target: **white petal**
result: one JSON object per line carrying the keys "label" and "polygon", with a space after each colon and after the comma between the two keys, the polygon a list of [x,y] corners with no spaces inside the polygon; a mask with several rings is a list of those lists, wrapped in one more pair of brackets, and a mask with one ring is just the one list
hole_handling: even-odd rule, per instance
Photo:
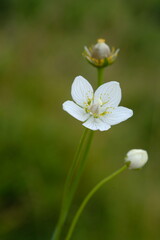
{"label": "white petal", "polygon": [[133,111],[130,109],[123,107],[119,107],[115,108],[112,112],[113,113],[109,113],[103,116],[103,120],[107,122],[108,124],[113,125],[117,124],[128,119],[129,118],[133,115]]}
{"label": "white petal", "polygon": [[90,115],[88,114],[90,113],[86,113],[84,109],[80,107],[72,101],[67,101],[63,103],[63,110],[64,110],[70,114],[72,116],[77,119],[81,121],[86,121]]}
{"label": "white petal", "polygon": [[113,107],[117,107],[119,104],[121,100],[121,90],[120,86],[118,82],[117,82],[114,81],[110,82],[103,84],[96,90],[95,95],[95,99],[99,99],[103,102],[101,103],[106,105],[105,106]]}
{"label": "white petal", "polygon": [[85,46],[84,48],[86,53],[87,53],[88,56],[91,56],[91,54],[88,48]]}
{"label": "white petal", "polygon": [[99,118],[90,117],[84,124],[83,122],[83,126],[92,130],[96,130],[105,131],[109,129],[110,127],[110,125],[106,123]]}
{"label": "white petal", "polygon": [[93,89],[89,82],[84,78],[81,76],[77,76],[79,77],[76,77],[72,85],[71,94],[74,101],[79,105],[83,107],[87,104],[89,100],[93,99]]}

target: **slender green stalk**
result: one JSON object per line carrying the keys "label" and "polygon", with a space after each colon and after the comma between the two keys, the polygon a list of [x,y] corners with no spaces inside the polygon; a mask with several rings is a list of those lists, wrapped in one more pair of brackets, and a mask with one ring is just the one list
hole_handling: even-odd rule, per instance
{"label": "slender green stalk", "polygon": [[[69,211],[73,198],[79,183],[85,164],[86,159],[88,155],[89,150],[93,136],[93,131],[86,129],[82,137],[76,154],[68,175],[67,178],[65,186],[64,194],[63,199],[61,211],[58,223],[52,239],[57,240],[60,238],[61,232],[65,221]],[[74,178],[74,183],[73,181]],[[76,170],[77,168],[77,172]]]}
{"label": "slender green stalk", "polygon": [[[71,184],[74,173],[74,171],[76,168],[78,164],[80,156],[80,154],[82,150],[86,139],[89,131],[88,129],[85,129],[83,134],[81,138],[73,161],[68,174],[67,177],[64,189],[64,192],[63,197],[61,210],[60,215],[56,229],[52,238],[52,239],[57,240],[58,240],[60,236],[61,230],[65,221],[66,215],[66,204],[69,188]],[[64,213],[65,211],[65,215]]]}
{"label": "slender green stalk", "polygon": [[113,173],[109,176],[105,178],[101,181],[91,190],[82,203],[79,208],[72,222],[70,227],[66,238],[64,239],[66,240],[70,240],[71,237],[77,222],[86,205],[93,195],[106,183],[122,172],[126,169],[127,169],[127,165],[125,165],[118,170]]}
{"label": "slender green stalk", "polygon": [[82,158],[79,166],[78,167],[77,175],[76,176],[74,179],[74,180],[70,194],[68,200],[69,198],[69,203],[73,202],[72,201],[77,188],[81,177],[86,163],[86,161],[89,151],[93,137],[93,134],[94,132],[90,130],[86,146],[85,150],[84,150]]}
{"label": "slender green stalk", "polygon": [[74,159],[68,174],[65,185],[64,194],[64,198],[67,193],[67,191],[68,191],[71,184],[74,173],[74,171],[76,168],[79,162],[80,156],[80,154],[81,152],[86,139],[89,132],[89,129],[85,129],[83,134],[80,140],[80,142],[75,155]]}
{"label": "slender green stalk", "polygon": [[66,218],[68,214],[69,210],[71,206],[72,201],[76,191],[81,177],[85,166],[86,160],[88,155],[92,140],[93,136],[93,131],[91,131],[90,130],[89,135],[86,141],[87,141],[85,147],[84,151],[82,155],[82,158],[80,158],[81,160],[79,164],[77,172],[74,174],[76,175],[74,179],[74,182],[72,184],[72,188],[71,188],[69,193],[68,194],[68,198],[66,199],[65,206],[63,213],[63,218],[61,218],[65,221]]}
{"label": "slender green stalk", "polygon": [[103,84],[103,80],[104,68],[97,68],[98,74],[98,86],[99,86]]}

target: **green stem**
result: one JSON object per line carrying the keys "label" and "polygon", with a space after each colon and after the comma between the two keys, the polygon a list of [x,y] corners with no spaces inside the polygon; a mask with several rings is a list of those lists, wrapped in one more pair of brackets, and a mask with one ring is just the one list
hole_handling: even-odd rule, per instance
{"label": "green stem", "polygon": [[86,160],[88,155],[92,140],[93,136],[93,131],[90,131],[86,144],[86,146],[84,150],[84,152],[82,156],[82,158],[78,167],[78,169],[76,175],[74,179],[74,182],[72,183],[72,187],[69,193],[68,194],[68,198],[66,199],[64,212],[63,213],[64,220],[65,220],[68,214],[72,201],[76,191],[81,177],[85,166]]}
{"label": "green stem", "polygon": [[60,236],[61,230],[65,221],[66,216],[67,215],[63,213],[65,212],[66,213],[65,207],[66,209],[66,204],[69,188],[71,184],[74,173],[75,170],[78,164],[80,156],[80,154],[83,148],[84,143],[87,137],[89,130],[87,129],[85,129],[83,134],[81,138],[73,161],[68,174],[67,177],[64,189],[64,192],[63,197],[61,210],[60,215],[56,229],[53,235],[52,239],[57,240],[58,240]]}
{"label": "green stem", "polygon": [[105,178],[101,181],[91,190],[82,203],[79,208],[74,218],[70,227],[66,238],[64,239],[66,240],[70,240],[71,237],[77,222],[80,216],[86,205],[91,198],[97,191],[98,190],[106,183],[122,172],[126,169],[127,169],[127,165],[125,165],[119,169],[109,176]]}
{"label": "green stem", "polygon": [[98,74],[98,86],[99,86],[103,84],[103,80],[104,68],[97,68]]}
{"label": "green stem", "polygon": [[70,196],[69,199],[69,203],[70,205],[72,201],[77,188],[81,177],[84,170],[86,161],[89,151],[93,137],[93,134],[94,132],[90,130],[88,138],[86,145],[86,147],[83,154],[80,164],[78,167],[77,175],[76,176],[74,179],[73,185],[69,196]]}
{"label": "green stem", "polygon": [[89,129],[85,129],[83,134],[80,140],[80,142],[75,155],[74,159],[68,174],[66,181],[64,193],[64,198],[67,193],[67,191],[68,191],[71,184],[74,173],[75,170],[79,163],[80,155],[81,152],[86,139],[89,132]]}

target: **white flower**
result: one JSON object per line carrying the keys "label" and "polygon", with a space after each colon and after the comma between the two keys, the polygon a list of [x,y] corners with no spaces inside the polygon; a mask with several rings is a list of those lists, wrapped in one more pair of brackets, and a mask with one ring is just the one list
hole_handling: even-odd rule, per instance
{"label": "white flower", "polygon": [[98,130],[103,131],[108,130],[111,126],[119,123],[126,120],[133,115],[133,111],[127,108],[123,107],[118,107],[121,100],[121,89],[118,82],[113,81],[104,84],[99,87],[94,93],[92,87],[88,81],[81,76],[77,76],[72,84],[71,93],[72,97],[74,101],[68,101],[64,102],[63,107],[64,110],[77,119],[83,122],[83,126],[92,130]]}
{"label": "white flower", "polygon": [[146,163],[148,160],[148,156],[147,151],[140,149],[132,149],[134,150],[130,150],[127,154],[126,159],[125,157],[125,161],[127,164],[129,169],[139,169],[143,167]]}

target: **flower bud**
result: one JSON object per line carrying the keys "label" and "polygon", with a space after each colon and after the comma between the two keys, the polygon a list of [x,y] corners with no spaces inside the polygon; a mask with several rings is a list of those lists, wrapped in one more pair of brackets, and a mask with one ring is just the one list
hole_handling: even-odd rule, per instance
{"label": "flower bud", "polygon": [[111,51],[110,48],[107,44],[106,44],[104,39],[98,39],[96,44],[89,48],[85,47],[84,49],[86,50],[83,52],[83,54],[87,61],[93,65],[94,66],[99,68],[104,67],[105,67],[112,64],[116,59],[119,51],[119,49],[115,50],[114,47]]}
{"label": "flower bud", "polygon": [[125,157],[125,161],[129,169],[139,169],[143,167],[146,163],[148,160],[148,156],[147,151],[140,149],[134,149],[130,150],[127,154],[126,159]]}
{"label": "flower bud", "polygon": [[98,44],[94,45],[92,53],[92,57],[97,59],[101,59],[109,57],[111,53],[109,46],[106,44],[104,39],[98,39],[97,43]]}

